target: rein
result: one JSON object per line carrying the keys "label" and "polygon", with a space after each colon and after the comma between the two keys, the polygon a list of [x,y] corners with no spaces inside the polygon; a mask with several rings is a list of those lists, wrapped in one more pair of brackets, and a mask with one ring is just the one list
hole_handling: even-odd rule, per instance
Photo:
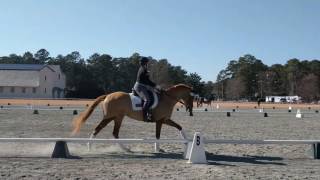
{"label": "rein", "polygon": [[179,99],[173,96],[172,96],[169,94],[164,90],[161,92],[165,93],[163,94],[171,98],[172,99],[176,100],[175,101],[180,103],[184,105],[185,106],[186,106],[184,102],[183,102]]}

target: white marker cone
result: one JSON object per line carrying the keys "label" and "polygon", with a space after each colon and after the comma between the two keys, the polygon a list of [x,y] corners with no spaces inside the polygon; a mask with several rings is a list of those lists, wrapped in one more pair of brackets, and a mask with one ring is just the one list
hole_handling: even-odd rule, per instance
{"label": "white marker cone", "polygon": [[303,118],[303,114],[301,112],[299,108],[297,111],[296,118]]}
{"label": "white marker cone", "polygon": [[[194,136],[191,148],[190,155],[188,162],[188,163],[199,164],[207,164],[206,156],[205,153],[203,145],[203,137],[202,137],[200,132],[196,132],[194,135]],[[188,157],[188,152],[187,155]]]}

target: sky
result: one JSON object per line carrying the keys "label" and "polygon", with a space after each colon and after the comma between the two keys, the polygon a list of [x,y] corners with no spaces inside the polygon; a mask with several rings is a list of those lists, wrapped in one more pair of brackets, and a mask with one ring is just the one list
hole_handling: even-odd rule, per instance
{"label": "sky", "polygon": [[320,59],[320,0],[0,0],[0,56],[7,56],[13,53],[20,55],[27,51],[34,53],[43,47],[50,52],[50,56],[64,55],[78,50],[84,59],[95,53],[108,54],[114,57],[128,57],[136,52],[144,56],[150,56],[156,59],[167,59],[171,65],[182,67],[190,73],[197,72],[204,81],[215,81],[219,71],[226,68],[230,60],[235,60],[246,54],[251,54],[268,65],[276,64],[285,64],[290,58],[297,58],[301,60],[307,60]]}

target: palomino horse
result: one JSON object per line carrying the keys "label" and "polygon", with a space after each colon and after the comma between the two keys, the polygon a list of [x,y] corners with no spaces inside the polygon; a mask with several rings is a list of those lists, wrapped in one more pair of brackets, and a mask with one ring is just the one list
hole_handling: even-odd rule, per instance
{"label": "palomino horse", "polygon": [[[91,135],[90,138],[94,138],[98,133],[112,121],[114,121],[114,125],[113,134],[114,138],[119,138],[119,131],[124,117],[127,116],[131,118],[139,121],[143,121],[142,111],[133,111],[132,105],[130,97],[128,93],[120,92],[115,92],[108,95],[103,95],[96,98],[94,102],[89,106],[87,110],[82,113],[77,117],[73,121],[73,134],[79,132],[81,127],[85,122],[94,110],[99,103],[103,101],[102,105],[103,111],[103,118],[101,122],[96,126]],[[165,90],[160,93],[159,103],[156,108],[152,110],[152,119],[156,124],[156,138],[160,140],[160,135],[162,124],[165,124],[177,128],[180,132],[180,134],[185,140],[186,136],[181,126],[172,120],[171,117],[174,107],[177,102],[183,103],[188,109],[191,117],[192,115],[193,101],[193,97],[192,88],[186,85],[182,84],[178,84]],[[155,150],[159,152],[159,145],[155,143]]]}

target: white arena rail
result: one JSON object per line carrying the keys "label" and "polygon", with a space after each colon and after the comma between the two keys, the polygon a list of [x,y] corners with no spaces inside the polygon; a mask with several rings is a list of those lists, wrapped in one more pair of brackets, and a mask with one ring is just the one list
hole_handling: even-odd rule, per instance
{"label": "white arena rail", "polygon": [[308,144],[312,145],[314,159],[320,159],[320,140],[232,140],[218,139],[214,140],[204,139],[200,132],[196,132],[194,135],[193,140],[183,139],[127,139],[100,139],[78,138],[0,138],[0,143],[8,143],[12,142],[27,143],[45,143],[56,142],[51,158],[67,158],[71,157],[67,146],[67,142],[74,143],[118,143],[122,144],[139,143],[178,143],[187,144],[184,153],[184,158],[188,159],[188,163],[201,164],[207,163],[204,147],[203,148],[204,144],[249,144],[253,145],[272,144]]}
{"label": "white arena rail", "polygon": [[56,142],[61,141],[73,143],[89,143],[87,142],[96,143],[121,143],[125,144],[134,143],[186,143],[190,142],[188,140],[180,139],[158,139],[160,140],[154,139],[101,139],[77,138],[0,138],[0,142],[12,142],[31,143],[37,143],[52,142]]}
{"label": "white arena rail", "polygon": [[217,144],[315,144],[320,143],[320,140],[226,140],[222,139],[218,140],[206,140],[205,138],[204,143],[206,144],[210,143]]}

